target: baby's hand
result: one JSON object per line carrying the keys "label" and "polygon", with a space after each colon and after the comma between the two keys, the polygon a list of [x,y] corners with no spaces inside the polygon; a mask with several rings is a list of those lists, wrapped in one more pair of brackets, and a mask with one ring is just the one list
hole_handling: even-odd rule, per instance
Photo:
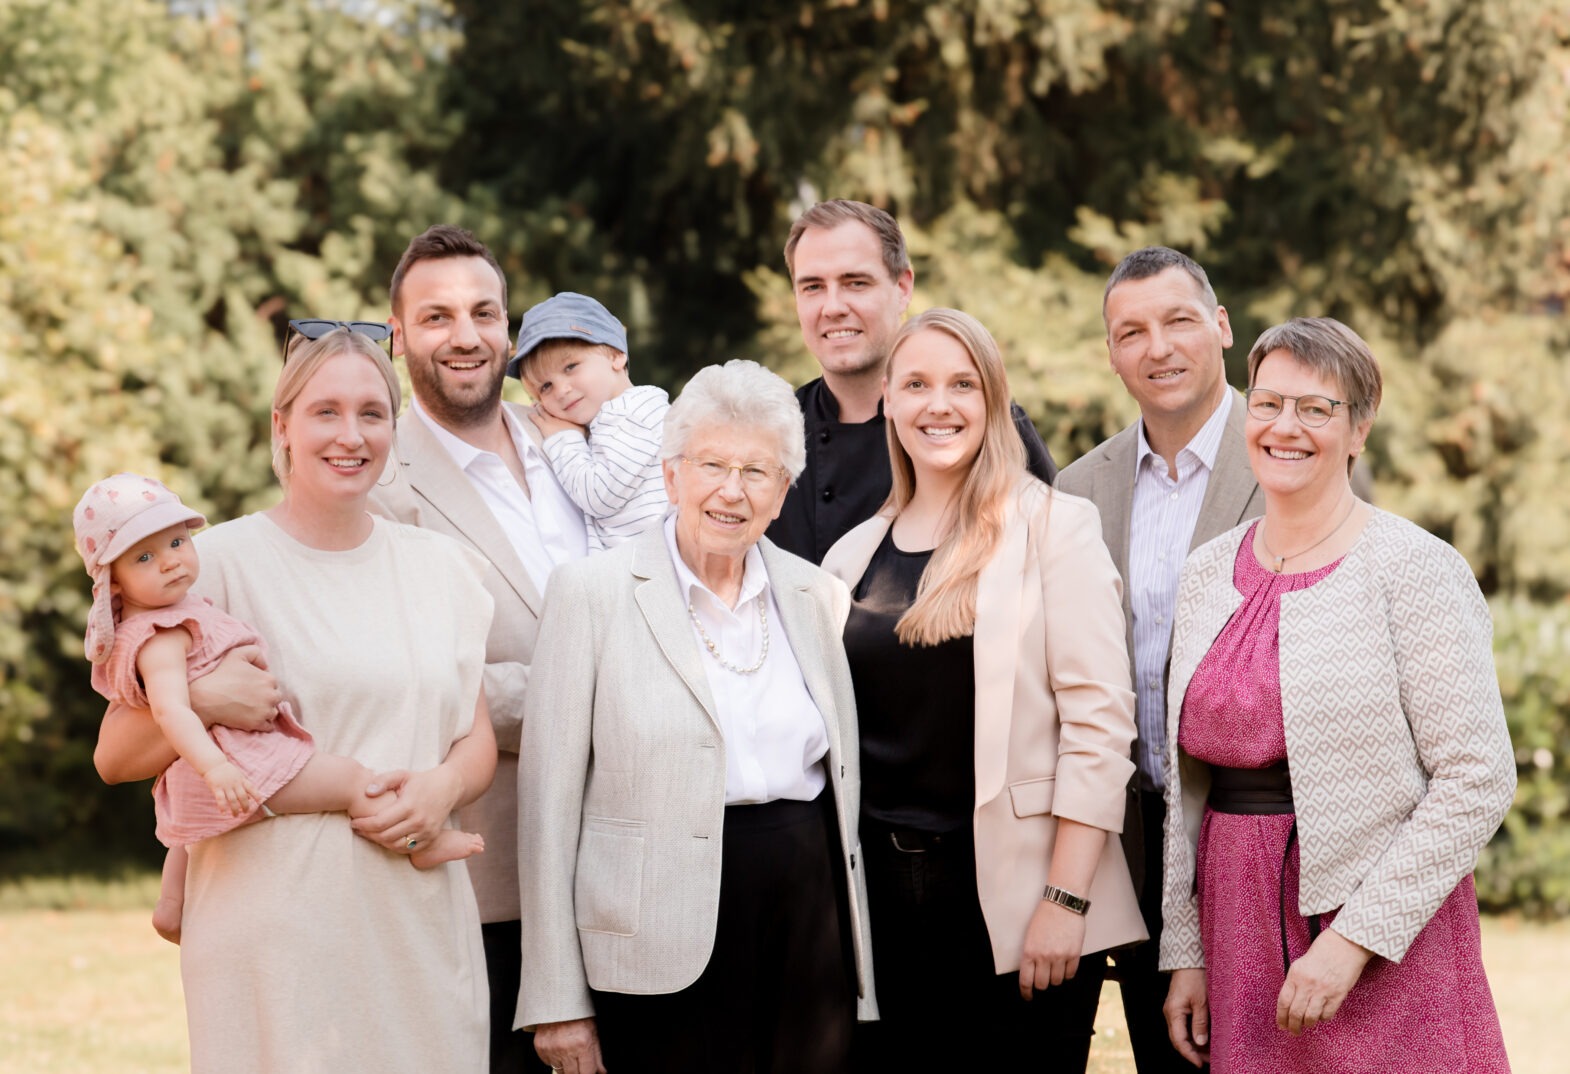
{"label": "baby's hand", "polygon": [[225,760],[203,775],[212,792],[219,807],[228,810],[231,815],[240,816],[250,812],[259,796],[240,769],[231,761]]}
{"label": "baby's hand", "polygon": [[587,436],[586,427],[556,417],[548,413],[541,404],[537,403],[529,409],[529,416],[541,433],[542,437],[547,438],[557,433],[571,431]]}

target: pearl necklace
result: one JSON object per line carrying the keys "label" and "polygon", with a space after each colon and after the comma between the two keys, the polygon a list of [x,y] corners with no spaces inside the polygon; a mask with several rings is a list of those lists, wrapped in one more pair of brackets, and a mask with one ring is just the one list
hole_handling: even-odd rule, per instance
{"label": "pearl necklace", "polygon": [[716,644],[706,631],[692,603],[688,601],[687,608],[690,617],[710,655],[724,668],[739,675],[750,675],[761,669],[768,655],[770,640],[766,612],[766,595],[760,594],[756,602],[762,633],[762,650],[756,662],[749,667],[740,667],[732,663],[722,656]]}

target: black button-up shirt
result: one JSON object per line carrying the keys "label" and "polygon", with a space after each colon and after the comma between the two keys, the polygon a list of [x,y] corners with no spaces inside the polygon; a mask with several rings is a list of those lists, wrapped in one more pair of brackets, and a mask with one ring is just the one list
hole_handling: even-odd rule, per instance
{"label": "black button-up shirt", "polygon": [[[768,527],[767,536],[779,547],[820,564],[830,548],[845,533],[872,516],[888,497],[892,481],[881,401],[876,417],[860,424],[847,424],[839,422],[839,404],[820,377],[799,388],[796,394],[804,414],[806,431],[806,466],[795,484],[789,488],[779,517]],[[1050,484],[1058,470],[1041,438],[1021,407],[1011,402],[1011,412],[1027,455],[1027,467],[1033,475]]]}

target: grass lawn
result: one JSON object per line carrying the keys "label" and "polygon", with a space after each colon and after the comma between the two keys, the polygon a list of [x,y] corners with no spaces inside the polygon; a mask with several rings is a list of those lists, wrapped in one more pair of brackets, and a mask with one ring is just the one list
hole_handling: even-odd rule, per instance
{"label": "grass lawn", "polygon": [[[176,1074],[187,1069],[184,1019],[177,950],[157,938],[146,921],[156,892],[156,877],[116,883],[53,881],[0,884],[0,1074]],[[1563,1074],[1566,1022],[1570,1009],[1570,921],[1544,926],[1498,918],[1484,921],[1484,952],[1515,1074]],[[1106,986],[1090,1066],[1091,1074],[1135,1074],[1114,985]]]}

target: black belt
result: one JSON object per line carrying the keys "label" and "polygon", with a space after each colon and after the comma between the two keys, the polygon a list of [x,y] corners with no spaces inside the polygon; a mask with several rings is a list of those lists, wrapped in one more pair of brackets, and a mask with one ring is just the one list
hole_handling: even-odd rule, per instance
{"label": "black belt", "polygon": [[[1211,766],[1212,785],[1206,803],[1212,811],[1231,815],[1270,815],[1295,814],[1290,775],[1287,762],[1283,760],[1265,768],[1253,769]],[[1286,867],[1292,847],[1297,841],[1297,826],[1294,818],[1282,856],[1278,897],[1280,940],[1284,973],[1289,972],[1291,960],[1287,939],[1286,904]],[[1306,917],[1311,942],[1317,938],[1322,928],[1319,914]]]}
{"label": "black belt", "polygon": [[1286,761],[1282,760],[1266,768],[1253,769],[1211,766],[1212,782],[1207,804],[1213,811],[1237,815],[1265,815],[1295,813],[1290,776]]}
{"label": "black belt", "polygon": [[862,834],[864,842],[885,843],[897,852],[904,854],[915,854],[945,850],[970,840],[972,836],[970,829],[964,826],[948,831],[938,832],[890,825],[872,817],[863,817]]}

